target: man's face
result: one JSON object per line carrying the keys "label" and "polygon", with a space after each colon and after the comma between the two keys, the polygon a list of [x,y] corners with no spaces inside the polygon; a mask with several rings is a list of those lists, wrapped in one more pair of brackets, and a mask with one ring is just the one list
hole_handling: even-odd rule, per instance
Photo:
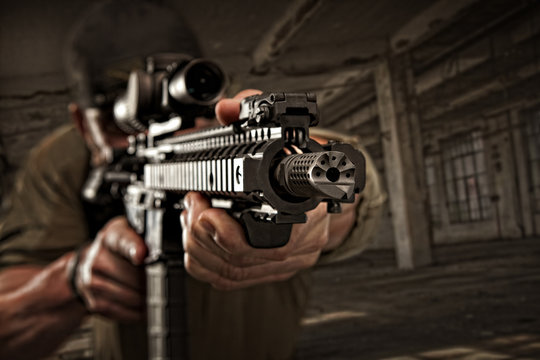
{"label": "man's face", "polygon": [[89,134],[85,138],[91,147],[100,147],[107,146],[113,148],[124,148],[128,146],[127,135],[116,125],[111,111],[97,108],[88,108],[83,111],[84,130]]}

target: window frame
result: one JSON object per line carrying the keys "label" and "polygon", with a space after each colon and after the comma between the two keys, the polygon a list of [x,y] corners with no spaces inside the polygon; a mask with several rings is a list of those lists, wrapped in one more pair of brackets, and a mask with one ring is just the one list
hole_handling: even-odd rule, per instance
{"label": "window frame", "polygon": [[484,137],[481,130],[475,129],[471,131],[460,133],[439,141],[444,189],[448,214],[448,219],[451,224],[480,222],[491,220],[493,216],[493,212],[487,174]]}

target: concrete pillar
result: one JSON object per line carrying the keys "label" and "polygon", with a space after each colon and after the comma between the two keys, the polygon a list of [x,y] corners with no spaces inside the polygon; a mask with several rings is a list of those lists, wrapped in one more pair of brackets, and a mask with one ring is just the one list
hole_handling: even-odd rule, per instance
{"label": "concrete pillar", "polygon": [[533,220],[534,216],[532,208],[530,191],[531,189],[528,171],[529,164],[528,164],[526,151],[527,141],[526,137],[522,135],[522,125],[518,109],[513,109],[510,113],[510,125],[512,133],[512,151],[514,155],[515,177],[519,193],[519,198],[518,209],[523,231],[523,237],[531,236],[535,235],[535,232]]}
{"label": "concrete pillar", "polygon": [[399,268],[409,269],[430,264],[431,260],[430,232],[427,214],[426,190],[422,156],[422,143],[416,101],[414,97],[412,74],[409,55],[405,54],[393,59],[385,61],[375,69],[375,81],[378,104],[386,174],[395,240],[396,256]]}

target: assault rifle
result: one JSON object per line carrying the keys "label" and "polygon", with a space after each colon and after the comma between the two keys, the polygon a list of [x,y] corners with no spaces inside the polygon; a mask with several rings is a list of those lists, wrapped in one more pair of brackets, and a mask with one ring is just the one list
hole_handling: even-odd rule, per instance
{"label": "assault rifle", "polygon": [[[307,93],[270,93],[248,97],[241,102],[239,121],[231,125],[205,129],[184,134],[177,134],[194,113],[182,112],[182,106],[202,105],[206,110],[219,98],[220,86],[215,86],[220,75],[217,67],[210,62],[200,61],[194,64],[200,67],[198,84],[215,84],[204,96],[183,94],[189,88],[188,79],[191,63],[172,70],[138,72],[130,78],[126,96],[120,98],[115,106],[116,122],[127,131],[148,130],[131,137],[128,149],[105,167],[94,171],[86,191],[94,197],[105,189],[123,198],[127,218],[135,230],[144,237],[149,250],[146,266],[149,354],[151,359],[183,359],[187,355],[183,254],[179,216],[183,208],[182,198],[189,191],[201,192],[210,198],[214,207],[224,208],[243,225],[249,245],[259,248],[279,247],[287,244],[293,224],[306,222],[306,212],[313,209],[322,201],[327,202],[327,210],[332,213],[340,212],[340,203],[351,203],[365,185],[365,160],[361,153],[348,144],[335,142],[322,145],[309,138],[309,128],[319,122],[315,95]],[[154,97],[144,95],[145,91],[160,93]],[[184,84],[171,86],[179,77]]]}

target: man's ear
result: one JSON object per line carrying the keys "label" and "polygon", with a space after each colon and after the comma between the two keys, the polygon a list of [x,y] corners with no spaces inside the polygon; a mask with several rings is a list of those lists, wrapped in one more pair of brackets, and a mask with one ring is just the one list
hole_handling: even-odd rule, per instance
{"label": "man's ear", "polygon": [[76,128],[84,138],[87,132],[87,131],[84,120],[84,115],[82,111],[82,110],[78,104],[72,102],[68,106],[68,111],[73,122]]}

